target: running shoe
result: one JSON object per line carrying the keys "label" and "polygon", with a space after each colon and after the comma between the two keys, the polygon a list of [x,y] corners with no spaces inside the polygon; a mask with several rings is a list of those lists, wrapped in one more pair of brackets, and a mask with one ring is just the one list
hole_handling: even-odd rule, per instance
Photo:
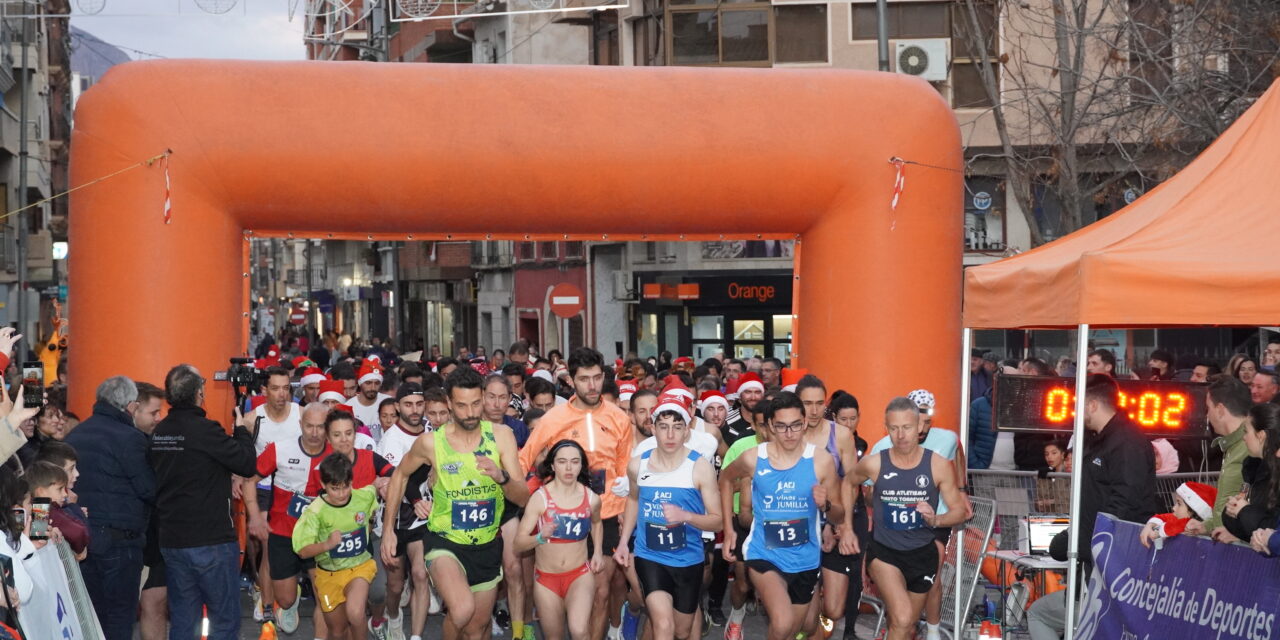
{"label": "running shoe", "polygon": [[622,616],[621,635],[624,640],[637,640],[638,636],[640,617],[639,613],[633,613],[630,609],[629,602],[624,601],[621,612]]}
{"label": "running shoe", "polygon": [[823,640],[829,639],[834,631],[835,622],[824,615],[820,614],[819,618],[820,632]]}
{"label": "running shoe", "polygon": [[[505,607],[495,604],[495,608],[493,614],[492,619],[496,629],[505,629],[510,627],[510,615],[508,611]],[[501,632],[497,632],[497,635],[501,635]]]}
{"label": "running shoe", "polygon": [[701,637],[707,637],[712,627],[710,615],[705,609],[702,613]]}
{"label": "running shoe", "polygon": [[724,626],[727,622],[727,618],[721,607],[711,607],[708,611],[712,625],[719,627]]}
{"label": "running shoe", "polygon": [[523,629],[522,638],[516,638],[513,640],[537,640],[533,627],[532,623],[527,622]]}
{"label": "running shoe", "polygon": [[253,611],[253,617],[254,621],[260,623],[264,621],[264,617],[263,600],[261,591],[255,584],[252,589],[254,606]]}
{"label": "running shoe", "polygon": [[505,631],[503,627],[498,624],[497,620],[491,620],[492,636],[500,638],[505,635]]}
{"label": "running shoe", "polygon": [[276,628],[273,622],[269,621],[262,624],[258,640],[277,640]]}
{"label": "running shoe", "polygon": [[292,634],[297,630],[299,623],[299,609],[301,601],[299,596],[291,607],[278,609],[277,615],[280,632],[281,631],[287,634]]}
{"label": "running shoe", "polygon": [[370,633],[370,636],[374,638],[374,640],[387,640],[388,625],[385,620],[380,624],[375,626],[370,618],[367,622],[367,627]]}
{"label": "running shoe", "polygon": [[731,622],[727,624],[724,636],[724,640],[743,640],[743,632],[741,623],[733,623]]}
{"label": "running shoe", "polygon": [[433,589],[430,593],[428,615],[436,615],[442,613],[443,609],[442,603],[437,594]]}
{"label": "running shoe", "polygon": [[384,624],[387,630],[386,634],[387,640],[406,640],[403,628],[404,614],[402,609],[399,617],[395,618],[388,617]]}

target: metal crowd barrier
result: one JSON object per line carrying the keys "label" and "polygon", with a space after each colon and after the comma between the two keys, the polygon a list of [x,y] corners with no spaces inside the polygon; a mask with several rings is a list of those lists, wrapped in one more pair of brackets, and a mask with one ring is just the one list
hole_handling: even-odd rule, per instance
{"label": "metal crowd barrier", "polygon": [[[1038,514],[1070,513],[1070,473],[1050,473],[1042,479],[1036,471],[969,470],[969,483],[974,496],[994,500],[996,504],[995,538],[1000,549],[1017,549],[1019,540],[1019,520],[1029,515]],[[1172,511],[1174,491],[1185,481],[1195,481],[1216,486],[1219,472],[1161,474],[1156,477],[1157,493],[1163,503],[1162,512]]]}

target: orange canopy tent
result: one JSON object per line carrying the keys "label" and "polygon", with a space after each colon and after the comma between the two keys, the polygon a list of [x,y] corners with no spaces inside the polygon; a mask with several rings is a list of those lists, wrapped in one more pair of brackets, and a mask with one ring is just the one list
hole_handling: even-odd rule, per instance
{"label": "orange canopy tent", "polygon": [[1280,82],[1269,89],[1237,122],[1185,169],[1121,211],[1058,240],[1009,259],[965,270],[963,326],[971,328],[1019,328],[1074,327],[1078,325],[1141,327],[1180,325],[1273,325],[1280,321],[1280,306],[1268,292],[1280,289],[1276,238],[1280,238],[1280,182],[1274,170],[1280,162]]}
{"label": "orange canopy tent", "polygon": [[[1273,174],[1280,154],[1280,83],[1274,85],[1244,114],[1188,167],[1121,211],[1058,240],[1018,256],[966,270],[963,295],[963,360],[967,363],[973,328],[1078,328],[1077,363],[1086,360],[1089,328],[1099,326],[1130,327],[1276,324],[1280,311],[1270,294],[1280,283],[1274,263],[1275,238],[1280,236],[1280,219],[1275,210],[1280,201],[1280,182]],[[1083,442],[1085,376],[1076,376],[1074,441]],[[1066,639],[1075,637],[1075,599],[1068,599]],[[1071,510],[1080,504],[1081,473],[1072,476]],[[1076,552],[1078,518],[1072,518],[1067,553]],[[961,441],[968,439],[968,407],[961,405]],[[1068,566],[1068,592],[1074,592],[1078,570],[1074,562]],[[962,398],[968,395],[969,379],[962,381]]]}

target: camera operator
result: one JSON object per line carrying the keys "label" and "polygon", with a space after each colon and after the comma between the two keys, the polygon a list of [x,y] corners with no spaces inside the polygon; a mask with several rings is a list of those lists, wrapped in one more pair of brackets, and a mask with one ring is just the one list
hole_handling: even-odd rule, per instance
{"label": "camera operator", "polygon": [[165,396],[172,409],[155,427],[150,453],[157,484],[156,511],[160,546],[166,567],[172,638],[197,636],[202,604],[207,607],[210,624],[208,638],[218,640],[238,638],[240,615],[238,580],[240,553],[231,510],[232,475],[251,477],[257,468],[251,433],[239,423],[229,437],[219,423],[207,417],[202,406],[205,399],[205,381],[193,366],[184,364],[172,368],[165,377]]}

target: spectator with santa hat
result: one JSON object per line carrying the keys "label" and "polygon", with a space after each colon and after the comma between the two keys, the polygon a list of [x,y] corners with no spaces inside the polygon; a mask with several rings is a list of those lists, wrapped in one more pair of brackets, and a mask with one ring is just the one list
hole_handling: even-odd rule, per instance
{"label": "spectator with santa hat", "polygon": [[1179,486],[1175,493],[1175,502],[1172,512],[1153,515],[1146,523],[1140,534],[1140,541],[1143,546],[1149,548],[1153,540],[1160,540],[1178,535],[1183,532],[1189,522],[1193,519],[1202,522],[1212,516],[1214,503],[1217,497],[1217,490],[1212,486],[1196,482],[1185,482]]}

